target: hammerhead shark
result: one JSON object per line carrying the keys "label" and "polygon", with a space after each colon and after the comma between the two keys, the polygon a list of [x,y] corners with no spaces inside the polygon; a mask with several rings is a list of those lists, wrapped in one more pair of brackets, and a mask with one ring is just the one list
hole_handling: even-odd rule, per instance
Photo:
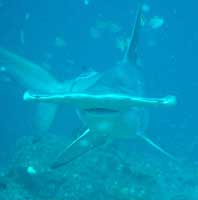
{"label": "hammerhead shark", "polygon": [[127,138],[140,137],[146,141],[155,148],[170,158],[175,160],[175,157],[170,154],[153,142],[145,135],[146,125],[148,120],[146,108],[155,107],[167,107],[176,105],[176,97],[169,95],[163,98],[152,98],[144,97],[144,88],[137,62],[137,49],[141,25],[141,13],[142,9],[139,5],[137,12],[128,47],[125,52],[122,60],[115,66],[102,73],[93,71],[85,75],[81,75],[74,79],[66,80],[63,84],[58,81],[48,72],[41,67],[31,62],[4,49],[0,49],[0,57],[7,71],[17,79],[23,86],[27,90],[22,98],[26,101],[34,101],[46,106],[47,114],[40,112],[41,118],[39,118],[46,127],[51,123],[58,104],[63,104],[72,105],[76,107],[77,114],[86,128],[84,132],[63,150],[52,165],[52,168],[57,168],[68,163],[78,157],[93,149],[117,138]]}

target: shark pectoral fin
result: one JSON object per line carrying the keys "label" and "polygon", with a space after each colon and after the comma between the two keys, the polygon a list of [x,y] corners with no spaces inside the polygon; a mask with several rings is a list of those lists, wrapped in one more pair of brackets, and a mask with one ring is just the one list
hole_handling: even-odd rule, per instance
{"label": "shark pectoral fin", "polygon": [[51,125],[52,124],[56,114],[58,106],[57,104],[43,103],[38,103],[36,111],[35,121],[35,125],[37,129],[40,133],[48,131]]}
{"label": "shark pectoral fin", "polygon": [[55,160],[55,162],[51,165],[51,169],[56,169],[58,168],[66,165],[72,161],[82,156],[86,153],[106,143],[107,141],[107,137],[105,136],[101,136],[97,135],[92,132],[90,132],[90,129],[86,129],[82,135],[81,135],[69,145],[59,154]]}
{"label": "shark pectoral fin", "polygon": [[139,138],[140,137],[150,145],[159,151],[167,157],[171,159],[172,160],[177,161],[179,160],[172,155],[163,149],[158,145],[156,144],[150,139],[144,135],[142,134],[138,134]]}

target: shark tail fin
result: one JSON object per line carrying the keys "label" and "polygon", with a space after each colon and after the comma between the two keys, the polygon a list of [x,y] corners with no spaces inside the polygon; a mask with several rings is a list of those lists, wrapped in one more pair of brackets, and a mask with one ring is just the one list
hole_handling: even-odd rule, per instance
{"label": "shark tail fin", "polygon": [[[11,76],[23,89],[27,89],[33,91],[45,93],[50,93],[54,91],[56,91],[62,87],[62,84],[57,81],[49,72],[38,65],[33,63],[30,61],[7,50],[2,48],[0,48],[0,62],[5,69],[7,74]],[[56,106],[52,104],[51,105],[41,103],[43,104],[38,104],[38,108],[37,110],[35,122],[37,127],[39,131],[47,131],[49,128],[54,118],[54,116],[56,112]]]}
{"label": "shark tail fin", "polygon": [[174,161],[178,161],[177,158],[176,158],[172,155],[166,151],[158,145],[155,143],[150,139],[144,135],[142,134],[138,134],[139,138],[140,137],[150,145],[156,149],[170,159]]}
{"label": "shark tail fin", "polygon": [[135,64],[137,64],[137,47],[139,40],[139,35],[141,24],[142,5],[140,4],[139,3],[136,15],[135,21],[131,34],[128,47],[127,48],[125,52],[124,59],[123,57],[123,62],[129,62]]}

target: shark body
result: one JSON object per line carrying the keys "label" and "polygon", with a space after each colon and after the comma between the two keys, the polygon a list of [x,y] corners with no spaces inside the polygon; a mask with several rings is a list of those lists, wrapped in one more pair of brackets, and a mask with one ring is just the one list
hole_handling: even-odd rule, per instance
{"label": "shark body", "polygon": [[[140,136],[150,144],[169,157],[174,159],[174,157],[155,144],[145,136],[142,134],[145,132],[146,126],[148,120],[146,112],[146,107],[159,106],[170,106],[175,105],[176,102],[174,96],[168,96],[164,98],[144,98],[144,88],[141,80],[140,73],[137,66],[137,48],[139,37],[141,14],[141,5],[137,11],[134,27],[131,34],[130,43],[125,53],[123,60],[116,66],[103,73],[99,73],[95,72],[85,77],[78,77],[73,80],[69,80],[62,84],[55,80],[50,74],[40,67],[30,62],[7,51],[0,49],[0,57],[3,57],[5,61],[7,61],[8,70],[22,82],[30,92],[26,92],[24,95],[24,100],[35,101],[47,105],[49,104],[56,105],[61,103],[74,105],[77,109],[77,114],[87,128],[78,138],[69,145],[66,148],[58,157],[52,167],[56,168],[65,164],[94,148],[113,140],[116,138],[132,138],[135,136]],[[53,117],[54,109],[47,124],[49,125]],[[14,66],[13,68],[9,66]]]}

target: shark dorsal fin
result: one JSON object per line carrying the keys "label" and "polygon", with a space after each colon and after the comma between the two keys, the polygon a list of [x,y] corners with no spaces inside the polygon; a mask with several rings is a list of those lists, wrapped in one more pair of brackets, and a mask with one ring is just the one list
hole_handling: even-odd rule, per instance
{"label": "shark dorsal fin", "polygon": [[123,62],[129,62],[135,64],[137,63],[137,48],[139,37],[139,32],[141,24],[141,15],[142,7],[143,6],[139,5],[137,11],[135,21],[131,34],[128,47],[127,48],[124,55]]}

